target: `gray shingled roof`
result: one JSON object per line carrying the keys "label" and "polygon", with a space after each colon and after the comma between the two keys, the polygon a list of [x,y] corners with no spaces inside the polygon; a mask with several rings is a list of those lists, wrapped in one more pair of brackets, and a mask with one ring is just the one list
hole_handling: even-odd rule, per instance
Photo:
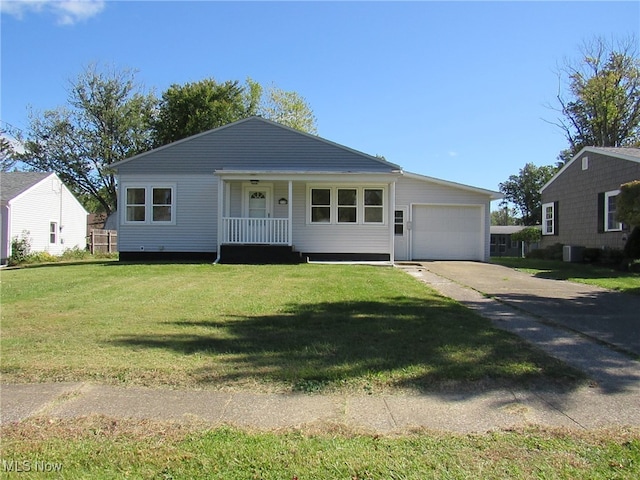
{"label": "gray shingled roof", "polygon": [[3,203],[9,201],[50,175],[52,173],[40,172],[2,172],[0,175],[0,199]]}
{"label": "gray shingled roof", "polygon": [[601,151],[612,154],[621,155],[625,155],[640,158],[640,148],[628,147],[590,147],[593,149]]}

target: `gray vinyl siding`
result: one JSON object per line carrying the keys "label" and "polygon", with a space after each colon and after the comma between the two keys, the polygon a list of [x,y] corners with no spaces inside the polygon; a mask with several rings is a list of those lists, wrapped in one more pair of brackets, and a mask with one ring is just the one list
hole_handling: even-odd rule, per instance
{"label": "gray vinyl siding", "polygon": [[374,172],[389,172],[400,167],[317,137],[297,132],[259,118],[251,118],[230,125],[206,132],[135,157],[117,166],[119,174],[144,174],[150,171],[159,174],[172,174],[178,170],[185,173],[200,174],[211,174],[214,170],[295,171]]}
{"label": "gray vinyl siding", "polygon": [[[558,202],[556,214],[558,221],[556,235],[544,235],[540,246],[545,247],[556,243],[594,248],[623,248],[628,232],[603,232],[599,222],[602,216],[599,210],[598,194],[619,189],[622,183],[640,179],[640,163],[609,156],[601,153],[586,151],[565,168],[542,192],[542,203]],[[582,170],[582,159],[585,155],[589,158],[587,170]]]}
{"label": "gray vinyl siding", "polygon": [[[308,253],[390,253],[390,242],[389,223],[386,217],[384,225],[367,225],[359,224],[355,225],[335,224],[309,224],[307,220],[307,183],[300,182],[294,184],[293,195],[294,199],[293,210],[293,243],[297,251]],[[389,198],[389,187],[386,186],[386,210],[388,218]],[[349,186],[359,186],[357,183]]]}
{"label": "gray vinyl siding", "polygon": [[[145,252],[217,252],[217,178],[211,173],[207,175],[120,175],[119,185],[134,184],[158,185],[171,183],[175,185],[175,225],[137,225],[125,224],[119,217],[119,250],[125,252],[139,252],[143,246]],[[119,216],[124,214],[124,193],[121,188],[119,202],[120,207]]]}

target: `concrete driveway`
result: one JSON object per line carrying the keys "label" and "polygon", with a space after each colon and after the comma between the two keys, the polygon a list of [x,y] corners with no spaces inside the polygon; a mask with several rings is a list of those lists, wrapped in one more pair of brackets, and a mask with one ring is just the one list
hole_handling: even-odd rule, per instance
{"label": "concrete driveway", "polygon": [[598,287],[557,280],[543,279],[499,265],[473,262],[455,261],[434,261],[421,263],[423,268],[439,276],[474,290],[546,321],[581,333],[626,351],[640,356],[640,297],[607,290]]}

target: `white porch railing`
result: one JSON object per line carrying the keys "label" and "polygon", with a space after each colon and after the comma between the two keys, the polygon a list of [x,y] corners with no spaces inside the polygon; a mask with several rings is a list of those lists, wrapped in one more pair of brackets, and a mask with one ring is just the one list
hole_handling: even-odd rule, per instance
{"label": "white porch railing", "polygon": [[289,220],[286,218],[233,218],[227,217],[223,219],[223,229],[222,244],[257,244],[280,245],[290,245],[289,232]]}

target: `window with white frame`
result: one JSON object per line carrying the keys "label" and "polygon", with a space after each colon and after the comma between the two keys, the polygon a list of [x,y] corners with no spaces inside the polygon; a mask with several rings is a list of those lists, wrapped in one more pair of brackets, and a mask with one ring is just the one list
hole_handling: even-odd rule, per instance
{"label": "window with white frame", "polygon": [[554,203],[546,203],[542,205],[542,231],[543,235],[554,235],[555,230],[554,226],[555,222],[555,207]]}
{"label": "window with white frame", "polygon": [[318,185],[309,187],[309,222],[313,224],[385,224],[385,189],[381,187],[325,186]]}
{"label": "window with white frame", "polygon": [[331,223],[331,188],[311,188],[311,223]]}
{"label": "window with white frame", "polygon": [[357,209],[358,205],[357,202],[358,198],[357,189],[353,188],[337,188],[337,219],[338,223],[356,223],[358,219],[357,216]]}
{"label": "window with white frame", "polygon": [[57,236],[58,230],[58,226],[57,222],[50,222],[49,237],[49,243],[52,244],[56,244],[58,235]]}
{"label": "window with white frame", "polygon": [[384,199],[383,189],[376,188],[378,189],[364,188],[364,223],[383,223],[384,216],[383,207],[383,197]]}
{"label": "window with white frame", "polygon": [[622,223],[617,220],[616,215],[616,202],[617,196],[620,192],[620,190],[615,190],[613,191],[605,192],[604,199],[604,209],[605,231],[621,231],[623,227]]}
{"label": "window with white frame", "polygon": [[175,224],[175,185],[134,185],[128,186],[124,185],[124,192],[125,206],[124,213],[124,223],[129,224]]}

